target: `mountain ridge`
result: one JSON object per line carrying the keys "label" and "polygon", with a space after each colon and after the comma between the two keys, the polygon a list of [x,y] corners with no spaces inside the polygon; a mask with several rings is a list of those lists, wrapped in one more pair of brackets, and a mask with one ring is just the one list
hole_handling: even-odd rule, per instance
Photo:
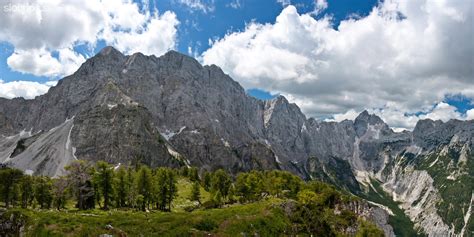
{"label": "mountain ridge", "polygon": [[[397,185],[411,185],[410,177],[425,177],[428,190],[442,191],[434,174],[413,172],[413,161],[423,161],[427,156],[439,154],[444,149],[458,151],[458,146],[466,147],[463,154],[467,161],[455,167],[463,178],[464,165],[469,172],[472,158],[474,121],[461,121],[451,120],[445,123],[440,121],[420,120],[413,131],[396,133],[379,117],[364,111],[353,121],[326,122],[307,117],[296,104],[289,103],[285,97],[279,96],[271,100],[263,101],[249,96],[240,85],[215,65],[203,66],[196,60],[173,50],[159,57],[137,53],[126,56],[112,47],[106,47],[93,57],[89,59],[73,74],[61,80],[44,95],[28,100],[20,98],[9,100],[0,98],[0,150],[0,161],[36,174],[59,175],[64,171],[56,164],[62,164],[65,151],[70,159],[105,160],[111,163],[120,164],[142,162],[152,166],[177,166],[188,165],[200,167],[205,170],[223,168],[233,173],[255,169],[284,169],[307,179],[315,178],[325,180],[354,193],[361,193],[370,188],[372,178],[382,182],[386,191],[398,195],[406,191],[396,189]],[[433,235],[459,233],[460,227],[449,227],[449,220],[432,208],[440,199],[441,193],[422,200],[431,200],[426,211],[410,215],[411,205],[422,194],[421,190],[416,197],[407,197],[400,202],[410,204],[404,208],[419,229]],[[52,147],[65,147],[44,154],[39,151]],[[36,154],[27,156],[10,157],[16,149],[18,154]],[[462,218],[458,213],[455,223]],[[469,204],[463,199],[463,207]],[[457,157],[462,157],[459,149]]]}

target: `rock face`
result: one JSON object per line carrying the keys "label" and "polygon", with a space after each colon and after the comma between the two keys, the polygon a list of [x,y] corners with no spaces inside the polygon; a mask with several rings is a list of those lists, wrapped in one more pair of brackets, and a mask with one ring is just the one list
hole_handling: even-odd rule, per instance
{"label": "rock face", "polygon": [[[86,61],[75,73],[63,79],[46,94],[31,100],[17,98],[10,100],[0,98],[0,162],[37,174],[53,176],[62,174],[64,166],[75,159],[102,160],[117,164],[132,164],[142,162],[151,166],[171,166],[192,165],[208,170],[223,168],[233,173],[253,169],[281,169],[290,171],[306,179],[321,179],[357,194],[369,190],[373,180],[380,182],[385,190],[397,200],[419,229],[432,236],[458,234],[469,229],[473,178],[473,121],[451,121],[447,122],[424,120],[419,122],[413,132],[395,133],[378,117],[364,111],[354,121],[324,122],[306,117],[295,104],[291,104],[281,96],[266,102],[248,96],[243,88],[216,66],[202,66],[193,58],[171,51],[160,57],[148,56],[138,53],[126,56],[111,47],[106,47],[100,53]],[[449,193],[462,191],[464,195],[457,195],[455,205]]]}

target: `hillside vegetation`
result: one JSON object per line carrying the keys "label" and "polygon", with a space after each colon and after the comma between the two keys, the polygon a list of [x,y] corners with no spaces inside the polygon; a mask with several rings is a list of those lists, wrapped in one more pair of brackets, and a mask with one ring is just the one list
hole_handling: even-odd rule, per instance
{"label": "hillside vegetation", "polygon": [[318,236],[384,236],[383,232],[365,218],[347,208],[351,204],[365,202],[357,198],[340,192],[330,185],[318,181],[305,182],[298,177],[284,171],[253,171],[232,177],[223,170],[199,174],[197,168],[187,168],[177,169],[163,168],[151,169],[145,166],[133,167],[114,167],[102,161],[94,165],[79,160],[68,167],[68,176],[53,178],[24,175],[21,171],[9,168],[0,169],[1,202],[5,208],[0,210],[0,236],[15,236],[19,234],[26,236],[98,236],[106,233],[115,236],[200,236],[209,234],[219,236],[253,235],[266,236],[310,234]]}

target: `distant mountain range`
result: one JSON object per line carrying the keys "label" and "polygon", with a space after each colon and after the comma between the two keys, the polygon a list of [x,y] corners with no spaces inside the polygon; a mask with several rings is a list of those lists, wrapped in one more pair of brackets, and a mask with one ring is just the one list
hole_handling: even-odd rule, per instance
{"label": "distant mountain range", "polygon": [[[64,78],[46,94],[32,100],[0,98],[0,162],[33,174],[55,176],[63,174],[65,166],[75,159],[95,161],[102,160],[119,165],[142,163],[152,166],[195,166],[207,170],[223,168],[233,173],[255,169],[267,170],[278,169],[287,170],[304,178],[322,180],[370,200],[383,189],[415,224],[415,229],[431,236],[469,236],[474,228],[474,222],[471,217],[473,201],[474,167],[474,121],[451,120],[445,123],[440,121],[420,120],[412,132],[395,132],[381,119],[364,111],[354,121],[324,122],[305,117],[297,105],[290,103],[282,96],[266,101],[259,100],[248,95],[242,87],[215,65],[203,66],[193,58],[171,51],[160,57],[148,56],[138,53],[126,56],[111,47],[107,47],[85,62],[75,73]],[[382,206],[389,212],[391,208]]]}

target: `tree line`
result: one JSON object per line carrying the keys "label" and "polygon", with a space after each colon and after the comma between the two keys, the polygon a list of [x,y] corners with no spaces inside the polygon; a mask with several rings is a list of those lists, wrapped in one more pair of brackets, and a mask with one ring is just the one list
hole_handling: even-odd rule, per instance
{"label": "tree line", "polygon": [[[21,170],[5,167],[0,167],[0,187],[1,195],[0,200],[6,208],[13,207],[29,208],[29,207],[45,209],[54,208],[58,210],[64,209],[67,201],[73,199],[75,203],[75,207],[81,210],[93,209],[97,207],[106,210],[112,207],[119,208],[134,208],[142,211],[153,209],[164,211],[171,211],[173,201],[178,193],[177,182],[178,176],[187,177],[193,184],[189,199],[207,207],[220,207],[225,204],[239,202],[243,203],[256,201],[269,195],[280,197],[295,197],[301,187],[302,181],[299,177],[283,171],[252,171],[248,173],[239,173],[235,178],[222,169],[211,172],[205,171],[201,173],[194,167],[184,167],[177,169],[162,167],[151,169],[144,165],[137,167],[114,167],[106,162],[100,161],[94,164],[86,161],[76,161],[65,168],[66,174],[60,177],[34,176],[24,174]],[[211,199],[201,203],[201,187],[211,194]]]}
{"label": "tree line", "polygon": [[[115,167],[105,162],[98,162],[94,164],[84,161],[77,161],[66,167],[66,175],[53,178],[42,176],[35,176],[27,175],[17,169],[0,167],[0,200],[5,207],[55,209],[60,210],[66,208],[66,203],[71,200],[75,202],[75,207],[81,210],[100,208],[106,210],[112,208],[125,208],[145,211],[154,209],[167,212],[171,211],[173,202],[177,195],[178,189],[177,182],[178,178],[185,178],[192,183],[190,199],[198,205],[184,208],[189,212],[197,208],[217,208],[238,202],[244,204],[258,201],[270,197],[275,197],[281,200],[287,200],[287,204],[283,209],[297,232],[317,234],[315,236],[334,236],[326,234],[331,233],[335,234],[345,232],[357,225],[358,233],[365,233],[359,236],[383,236],[383,233],[372,224],[360,220],[352,211],[344,210],[343,206],[352,201],[355,197],[343,194],[332,186],[318,181],[305,182],[299,177],[285,171],[253,171],[239,173],[235,176],[230,175],[224,170],[220,169],[213,172],[201,171],[194,167],[183,167],[179,169],[166,168],[162,167],[152,169],[144,165],[136,167]],[[201,188],[210,193],[210,198],[204,201],[201,196]]]}
{"label": "tree line", "polygon": [[221,169],[214,172],[203,172],[199,175],[199,171],[196,167],[176,169],[162,167],[153,169],[143,165],[137,168],[127,167],[114,167],[106,162],[100,161],[94,164],[84,161],[77,161],[66,167],[66,175],[53,178],[45,176],[35,176],[27,175],[17,169],[4,167],[0,169],[0,189],[2,194],[0,199],[7,208],[11,206],[24,208],[31,207],[64,209],[68,199],[75,199],[77,208],[83,210],[98,207],[105,210],[111,207],[124,208],[135,208],[140,210],[153,209],[164,211],[171,211],[172,203],[177,194],[177,176],[187,177],[193,184],[190,199],[201,204],[201,187],[210,193],[212,198],[203,204],[209,207],[219,207],[224,204],[238,201],[242,203],[256,201],[268,195],[294,197],[300,189],[302,181],[299,177],[283,171],[252,171],[248,173],[240,173],[235,177],[230,176],[227,172]]}

